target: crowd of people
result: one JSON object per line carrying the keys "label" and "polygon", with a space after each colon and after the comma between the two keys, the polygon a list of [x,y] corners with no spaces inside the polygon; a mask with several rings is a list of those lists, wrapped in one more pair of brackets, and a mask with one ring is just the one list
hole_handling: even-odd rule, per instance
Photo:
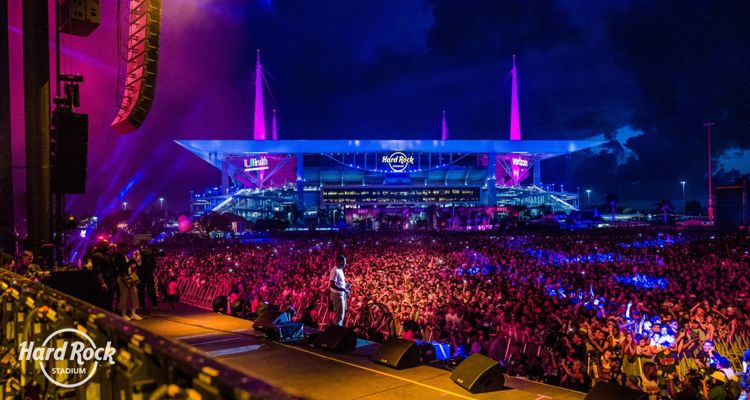
{"label": "crowd of people", "polygon": [[[163,255],[150,246],[129,247],[100,242],[87,258],[98,276],[103,307],[116,310],[135,320],[147,297],[156,307],[158,290],[165,300],[176,301],[179,287],[219,288],[228,299],[228,310],[258,312],[264,304],[297,308],[297,320],[322,329],[335,317],[329,308],[330,270],[345,257],[347,325],[368,324],[362,317],[374,305],[389,312],[396,330],[384,325],[373,327],[387,335],[395,331],[404,338],[450,344],[451,356],[462,357],[479,352],[503,363],[507,373],[587,392],[597,382],[615,382],[648,393],[650,399],[732,399],[738,397],[748,377],[750,325],[750,237],[739,234],[721,235],[705,232],[658,231],[641,228],[637,230],[464,232],[315,234],[239,241],[180,235],[161,244]],[[17,262],[2,256],[3,266],[34,277],[39,267],[32,264],[33,255],[26,254]]]}
{"label": "crowd of people", "polygon": [[702,233],[660,233],[656,231],[609,230],[605,231],[559,232],[380,234],[357,234],[284,238],[243,243],[193,240],[188,244],[173,243],[166,256],[161,258],[156,272],[160,281],[191,280],[199,286],[222,284],[229,288],[230,306],[245,305],[253,311],[264,302],[283,306],[298,305],[298,319],[318,327],[329,324],[331,316],[323,305],[328,295],[330,269],[339,253],[347,255],[346,277],[351,286],[348,325],[358,324],[357,313],[372,303],[384,305],[393,315],[403,337],[450,343],[453,355],[467,355],[478,352],[504,362],[509,373],[585,391],[596,382],[615,381],[648,392],[651,398],[681,398],[692,390],[712,399],[723,391],[731,398],[744,383],[750,354],[719,354],[717,346],[732,350],[745,340],[750,327],[750,283],[748,279],[750,239],[744,235],[718,236]]}
{"label": "crowd of people", "polygon": [[[149,308],[154,309],[158,304],[154,271],[159,250],[147,244],[133,246],[123,243],[117,244],[106,241],[99,241],[84,258],[80,269],[92,270],[96,283],[95,287],[88,287],[89,294],[88,298],[98,306],[106,310],[119,313],[127,320],[140,320],[143,318],[136,312],[148,313],[146,298],[150,301]],[[12,271],[29,279],[42,283],[48,283],[52,270],[41,267],[35,263],[35,257],[33,252],[27,250],[22,252],[18,260],[9,254],[0,251],[0,268]],[[87,281],[80,283],[86,285]]]}

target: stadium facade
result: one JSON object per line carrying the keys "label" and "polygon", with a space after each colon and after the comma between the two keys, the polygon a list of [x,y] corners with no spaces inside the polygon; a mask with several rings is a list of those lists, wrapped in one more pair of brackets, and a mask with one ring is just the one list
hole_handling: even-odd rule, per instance
{"label": "stadium facade", "polygon": [[600,145],[605,142],[594,140],[521,140],[515,59],[511,70],[512,90],[510,140],[450,140],[443,112],[441,140],[277,140],[275,112],[272,119],[271,140],[266,139],[265,115],[263,110],[262,69],[259,58],[256,64],[255,115],[253,140],[177,140],[178,144],[221,171],[221,184],[202,193],[191,193],[191,210],[194,216],[209,212],[231,212],[251,220],[265,217],[283,210],[294,210],[308,217],[314,217],[322,209],[337,212],[348,219],[371,216],[383,208],[387,211],[425,209],[429,207],[477,207],[491,212],[502,211],[510,206],[548,206],[558,212],[576,210],[578,206],[578,193],[546,190],[542,184],[540,165],[542,161]]}

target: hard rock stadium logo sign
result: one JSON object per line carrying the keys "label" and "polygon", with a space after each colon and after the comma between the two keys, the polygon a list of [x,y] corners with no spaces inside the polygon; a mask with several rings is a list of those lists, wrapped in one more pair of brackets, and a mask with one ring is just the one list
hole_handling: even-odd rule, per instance
{"label": "hard rock stadium logo sign", "polygon": [[51,383],[64,388],[74,388],[82,385],[89,381],[95,374],[100,362],[115,363],[113,356],[116,352],[109,341],[102,347],[97,347],[94,341],[84,331],[71,328],[64,328],[51,333],[40,346],[33,341],[25,341],[21,343],[18,357],[19,361],[38,362],[43,374]]}
{"label": "hard rock stadium logo sign", "polygon": [[389,155],[383,155],[381,161],[384,164],[388,164],[391,170],[395,172],[402,172],[406,170],[409,166],[414,164],[414,156],[408,156],[402,152],[397,151]]}

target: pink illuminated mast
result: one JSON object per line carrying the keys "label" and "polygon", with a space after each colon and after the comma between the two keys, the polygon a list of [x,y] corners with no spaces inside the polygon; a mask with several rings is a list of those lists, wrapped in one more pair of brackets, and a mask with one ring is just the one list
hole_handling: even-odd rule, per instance
{"label": "pink illuminated mast", "polygon": [[[515,60],[515,55],[513,55],[513,64],[511,72],[512,82],[511,120],[510,127],[510,140],[514,141],[521,140],[520,120],[518,102],[518,95],[517,72]],[[518,186],[521,180],[521,167],[514,163],[511,167],[511,178],[513,186]]]}
{"label": "pink illuminated mast", "polygon": [[262,68],[260,62],[260,50],[257,50],[256,70],[255,79],[255,106],[254,119],[253,140],[266,140],[266,132],[264,114],[264,109],[262,87],[263,83],[262,78]]}
{"label": "pink illuminated mast", "polygon": [[513,66],[511,71],[512,83],[512,93],[511,112],[510,135],[510,140],[521,140],[521,133],[519,112],[518,99],[518,95],[517,72],[515,60],[515,55],[513,55]]}
{"label": "pink illuminated mast", "polygon": [[272,120],[272,140],[278,140],[277,131],[277,124],[276,113],[276,109],[273,109]]}
{"label": "pink illuminated mast", "polygon": [[447,140],[448,134],[448,129],[446,120],[445,111],[442,111],[442,115],[441,132],[441,140],[443,140],[443,141]]}
{"label": "pink illuminated mast", "polygon": [[711,127],[716,123],[709,121],[703,124],[707,129],[707,136],[708,158],[708,214],[709,222],[713,224],[714,218],[713,200],[712,185],[712,170],[711,147]]}

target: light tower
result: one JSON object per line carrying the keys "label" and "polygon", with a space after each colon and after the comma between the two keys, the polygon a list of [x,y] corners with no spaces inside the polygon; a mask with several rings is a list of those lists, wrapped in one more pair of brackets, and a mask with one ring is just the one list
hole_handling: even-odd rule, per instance
{"label": "light tower", "polygon": [[686,199],[685,198],[685,187],[686,181],[681,181],[682,189],[682,196],[683,210],[683,214],[685,214]]}
{"label": "light tower", "polygon": [[263,84],[262,75],[262,67],[260,61],[260,50],[257,50],[255,81],[255,104],[253,138],[255,140],[266,140],[266,135],[265,120],[262,88]]}
{"label": "light tower", "polygon": [[447,141],[448,133],[448,129],[446,119],[446,112],[442,110],[441,136],[441,140],[445,141],[446,139]]}
{"label": "light tower", "polygon": [[[510,140],[513,141],[521,140],[521,135],[520,120],[518,104],[518,94],[517,71],[515,60],[515,55],[513,55],[513,65],[511,70],[512,84],[511,114],[510,131]],[[513,163],[511,166],[511,170],[513,186],[517,186],[521,178],[521,167]]]}
{"label": "light tower", "polygon": [[712,183],[712,169],[711,146],[711,127],[716,123],[708,121],[703,124],[707,129],[707,136],[708,158],[708,214],[709,222],[713,224],[714,218],[713,202]]}
{"label": "light tower", "polygon": [[510,135],[510,140],[521,140],[521,134],[519,110],[518,99],[518,94],[517,71],[515,59],[515,55],[513,55],[513,63],[511,72],[512,82],[512,89],[511,112]]}

